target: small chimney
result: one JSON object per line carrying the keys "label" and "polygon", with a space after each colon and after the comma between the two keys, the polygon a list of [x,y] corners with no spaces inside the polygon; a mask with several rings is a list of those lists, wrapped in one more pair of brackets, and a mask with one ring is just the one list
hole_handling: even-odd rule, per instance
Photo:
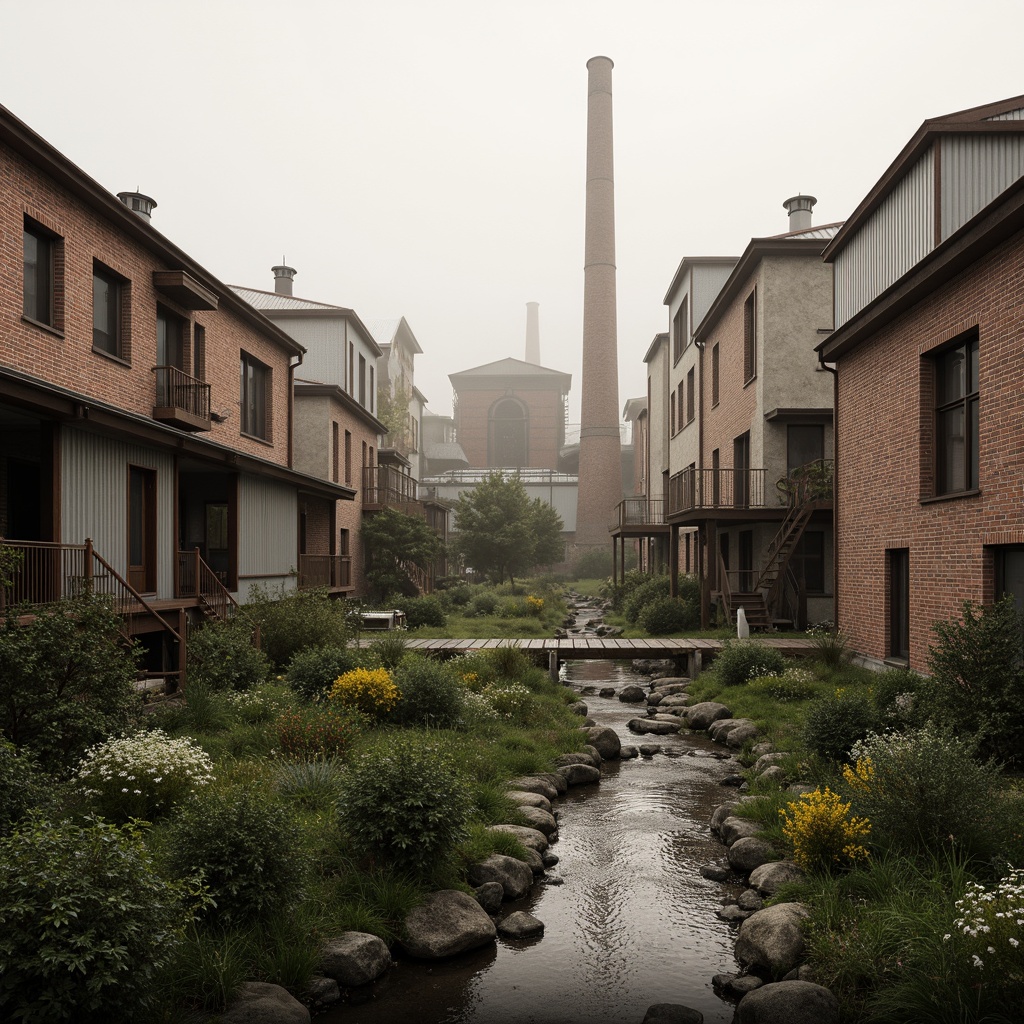
{"label": "small chimney", "polygon": [[539,315],[539,303],[535,302],[526,303],[527,311],[527,319],[525,353],[525,362],[535,365],[540,365]]}
{"label": "small chimney", "polygon": [[275,278],[275,293],[290,296],[293,294],[293,281],[297,272],[295,268],[285,265],[284,258],[281,264],[271,268]]}
{"label": "small chimney", "polygon": [[807,195],[800,194],[786,200],[783,204],[789,215],[789,228],[790,232],[809,230],[812,226],[812,210],[817,201],[815,197]]}
{"label": "small chimney", "polygon": [[154,199],[139,192],[123,192],[117,194],[117,198],[126,206],[144,220],[150,223],[152,216],[152,211],[158,205]]}

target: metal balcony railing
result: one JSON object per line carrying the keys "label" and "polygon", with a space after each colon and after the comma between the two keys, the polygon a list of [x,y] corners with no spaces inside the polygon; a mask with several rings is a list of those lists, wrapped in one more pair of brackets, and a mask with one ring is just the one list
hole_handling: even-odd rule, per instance
{"label": "metal balcony railing", "polygon": [[185,429],[198,430],[211,430],[211,385],[191,376],[174,366],[158,366],[153,369],[156,376],[156,387],[154,411],[154,418]]}

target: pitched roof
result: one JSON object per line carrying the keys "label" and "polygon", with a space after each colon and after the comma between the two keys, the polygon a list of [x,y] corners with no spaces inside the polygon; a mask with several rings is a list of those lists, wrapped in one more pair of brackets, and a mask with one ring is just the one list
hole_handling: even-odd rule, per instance
{"label": "pitched roof", "polygon": [[517,376],[525,376],[570,377],[571,375],[535,364],[510,357],[461,371],[449,375],[449,379],[472,377]]}
{"label": "pitched roof", "polygon": [[350,309],[317,301],[274,292],[234,285],[229,285],[232,290],[251,305],[260,310],[282,310],[315,309],[334,310],[343,313],[352,313]]}
{"label": "pitched roof", "polygon": [[378,343],[382,347],[390,347],[396,340],[400,330],[404,326],[413,354],[422,354],[422,350],[405,317],[401,316],[396,318],[371,318],[364,321]]}

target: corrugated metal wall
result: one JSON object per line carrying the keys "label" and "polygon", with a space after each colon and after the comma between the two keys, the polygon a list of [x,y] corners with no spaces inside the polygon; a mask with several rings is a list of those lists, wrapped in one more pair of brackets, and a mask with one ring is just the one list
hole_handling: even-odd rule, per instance
{"label": "corrugated metal wall", "polygon": [[942,240],[946,239],[1024,174],[1024,138],[1017,136],[993,135],[957,135],[944,137],[941,142]]}
{"label": "corrugated metal wall", "polygon": [[734,265],[710,265],[695,267],[692,272],[692,294],[691,298],[692,316],[692,324],[694,328],[698,326],[731,274]]}
{"label": "corrugated metal wall", "polygon": [[1018,108],[1018,109],[994,116],[986,119],[987,120],[995,121],[1014,120],[1024,120],[1024,108]]}
{"label": "corrugated metal wall", "polygon": [[239,576],[275,576],[297,570],[298,532],[297,494],[294,487],[268,479],[245,474],[239,477]]}
{"label": "corrugated metal wall", "polygon": [[929,151],[920,158],[836,258],[834,266],[835,296],[835,328],[841,326],[903,275],[932,249],[934,241],[934,155]]}
{"label": "corrugated metal wall", "polygon": [[127,577],[127,505],[129,465],[157,471],[157,594],[158,598],[173,598],[174,520],[174,468],[172,455],[65,427],[61,433],[61,540],[65,543],[83,543],[87,537],[93,540],[95,550],[123,577]]}
{"label": "corrugated metal wall", "polygon": [[301,379],[333,384],[341,387],[345,387],[345,375],[346,349],[344,335],[344,321],[340,318],[292,318],[275,317],[275,323],[308,349],[295,375]]}

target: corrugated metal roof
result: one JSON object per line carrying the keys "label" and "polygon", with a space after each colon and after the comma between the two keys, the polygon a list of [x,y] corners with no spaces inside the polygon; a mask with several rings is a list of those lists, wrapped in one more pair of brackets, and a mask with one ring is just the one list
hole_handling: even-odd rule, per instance
{"label": "corrugated metal roof", "polygon": [[443,461],[448,462],[461,462],[468,466],[468,460],[460,444],[453,442],[424,443],[424,453],[428,460],[435,462]]}
{"label": "corrugated metal roof", "polygon": [[368,318],[363,321],[379,345],[383,346],[392,344],[401,323],[401,317],[396,318]]}
{"label": "corrugated metal roof", "polygon": [[229,285],[232,290],[241,298],[257,309],[264,310],[271,309],[275,310],[306,309],[346,310],[343,307],[287,295],[239,286]]}
{"label": "corrugated metal roof", "polygon": [[787,238],[798,239],[814,239],[829,240],[835,236],[843,222],[834,222],[834,223],[817,226],[798,231],[784,233],[768,237],[779,239]]}

